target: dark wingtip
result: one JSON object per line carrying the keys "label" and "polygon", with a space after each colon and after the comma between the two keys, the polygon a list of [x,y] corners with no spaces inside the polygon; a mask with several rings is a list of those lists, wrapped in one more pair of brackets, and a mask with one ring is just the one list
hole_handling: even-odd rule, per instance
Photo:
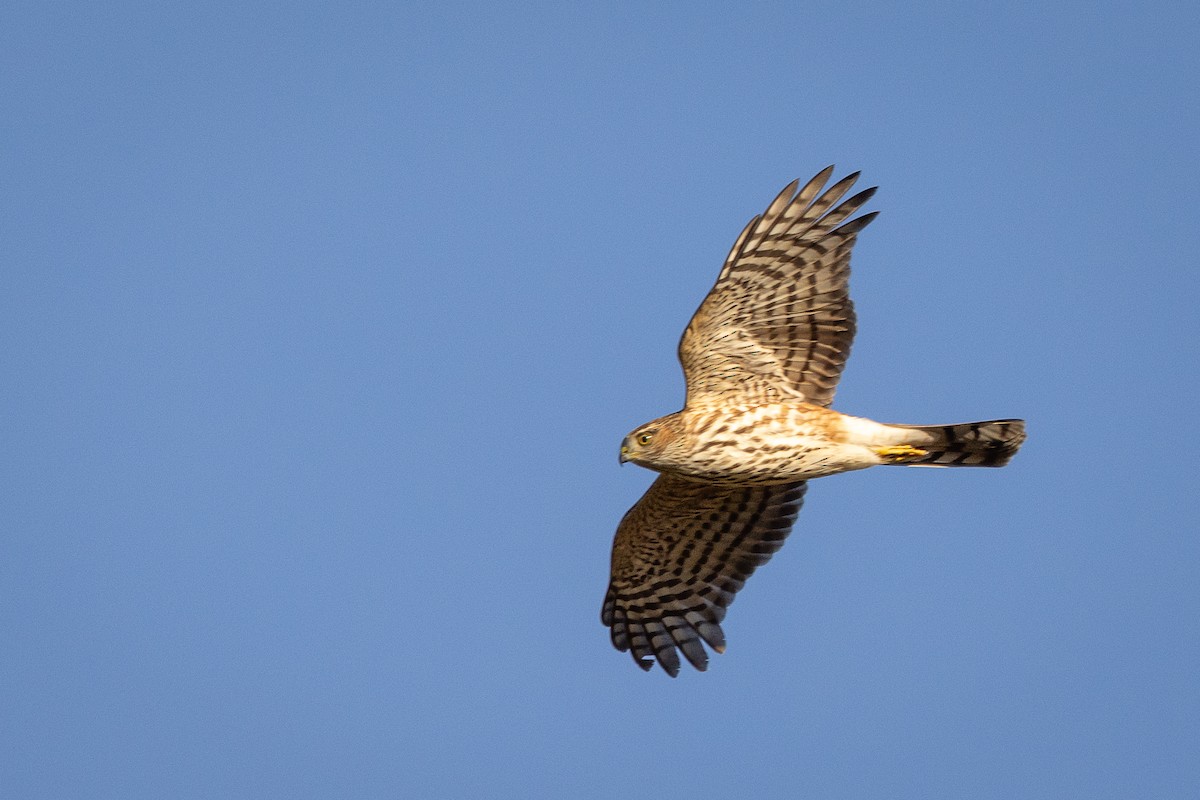
{"label": "dark wingtip", "polygon": [[872,211],[843,224],[837,228],[837,232],[848,236],[857,234],[878,216],[879,211]]}
{"label": "dark wingtip", "polygon": [[864,204],[876,194],[878,187],[870,187],[857,193],[845,202],[846,205],[851,205],[860,206]]}

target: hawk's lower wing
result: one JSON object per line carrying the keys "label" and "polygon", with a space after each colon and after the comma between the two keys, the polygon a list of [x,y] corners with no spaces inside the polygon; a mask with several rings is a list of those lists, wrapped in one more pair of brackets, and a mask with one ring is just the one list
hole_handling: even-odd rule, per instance
{"label": "hawk's lower wing", "polygon": [[806,483],[771,486],[724,485],[695,482],[661,474],[642,498],[626,513],[618,528],[613,546],[611,579],[601,615],[617,649],[630,652],[641,669],[649,670],[655,658],[668,674],[676,676],[680,667],[679,650],[698,671],[706,669],[708,657],[701,640],[720,653],[726,644],[720,625],[727,608],[748,577],[780,548],[791,529],[803,500]]}

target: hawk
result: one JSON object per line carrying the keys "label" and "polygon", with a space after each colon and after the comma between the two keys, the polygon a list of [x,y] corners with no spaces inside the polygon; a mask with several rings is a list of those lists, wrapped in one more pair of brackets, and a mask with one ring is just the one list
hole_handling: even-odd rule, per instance
{"label": "hawk", "polygon": [[797,191],[798,182],[789,183],[762,214],[751,220],[734,243],[713,287],[684,331],[677,351],[687,381],[684,409],[638,427],[622,440],[620,458],[660,473],[646,493],[622,518],[614,539],[609,584],[601,615],[616,649],[630,652],[637,666],[649,671],[655,661],[673,678],[681,668],[680,652],[698,671],[708,668],[707,646],[720,654],[726,648],[721,623],[728,607],[749,576],[781,547],[794,523],[810,479],[880,465],[1000,467],[1008,462],[1025,439],[1024,421],[1013,419],[931,426],[883,424],[829,409],[855,333],[855,317],[848,293],[849,261],[856,238],[878,212],[851,218],[875,193],[874,187],[842,200],[857,180],[857,172],[825,188],[834,168],[830,165]]}

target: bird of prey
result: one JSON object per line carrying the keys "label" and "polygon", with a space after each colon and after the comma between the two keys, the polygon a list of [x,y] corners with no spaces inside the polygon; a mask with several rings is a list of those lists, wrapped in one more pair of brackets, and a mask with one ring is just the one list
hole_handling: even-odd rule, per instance
{"label": "bird of prey", "polygon": [[656,661],[673,677],[680,671],[680,652],[698,671],[708,668],[706,646],[719,653],[726,648],[721,624],[727,608],[752,572],[780,548],[795,522],[809,479],[880,465],[996,467],[1006,464],[1025,440],[1024,421],[1013,419],[930,426],[883,424],[829,409],[855,333],[855,317],[848,293],[849,261],[856,237],[878,212],[851,218],[876,191],[870,188],[842,201],[858,177],[856,172],[825,188],[834,168],[830,165],[797,191],[798,181],[787,186],[761,215],[751,220],[734,243],[714,286],[686,327],[677,350],[687,382],[684,409],[640,426],[623,438],[619,458],[659,472],[649,490],[622,518],[614,539],[610,582],[600,615],[617,650],[628,651],[644,671]]}

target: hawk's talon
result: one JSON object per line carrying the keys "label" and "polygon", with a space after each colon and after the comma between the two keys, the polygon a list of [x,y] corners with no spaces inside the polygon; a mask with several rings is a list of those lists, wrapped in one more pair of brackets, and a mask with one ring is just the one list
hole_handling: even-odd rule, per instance
{"label": "hawk's talon", "polygon": [[886,462],[897,463],[923,457],[928,455],[928,451],[917,448],[910,445],[898,445],[876,448],[874,452]]}

